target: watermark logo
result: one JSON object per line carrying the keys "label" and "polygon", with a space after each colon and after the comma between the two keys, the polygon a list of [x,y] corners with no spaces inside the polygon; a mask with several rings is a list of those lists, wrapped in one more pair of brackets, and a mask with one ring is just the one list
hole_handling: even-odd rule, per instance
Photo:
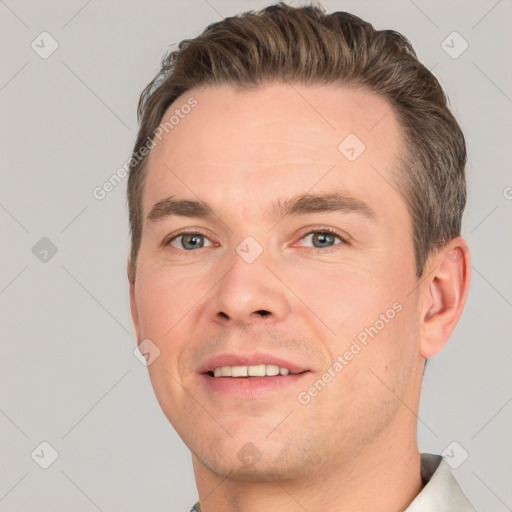
{"label": "watermark logo", "polygon": [[42,237],[32,248],[32,252],[42,263],[46,263],[50,261],[54,257],[58,250],[57,246],[47,237]]}
{"label": "watermark logo", "polygon": [[160,355],[160,350],[156,344],[149,339],[145,339],[134,349],[133,353],[137,360],[146,367],[151,365]]}
{"label": "watermark logo", "polygon": [[466,461],[469,456],[469,454],[461,444],[456,441],[452,441],[441,453],[441,454],[452,469],[456,469],[462,465]]}
{"label": "watermark logo", "polygon": [[43,31],[33,40],[31,44],[31,48],[43,59],[47,59],[58,49],[59,45],[57,41],[47,32]]}
{"label": "watermark logo", "polygon": [[253,466],[261,459],[262,455],[260,451],[252,442],[248,442],[237,452],[237,456],[242,463],[247,466]]}
{"label": "watermark logo", "polygon": [[365,151],[366,147],[362,140],[354,134],[350,134],[339,144],[338,149],[349,161],[353,162]]}
{"label": "watermark logo", "polygon": [[469,46],[468,42],[464,39],[460,33],[456,31],[449,34],[442,42],[440,47],[453,59],[457,59],[466,51]]}
{"label": "watermark logo", "polygon": [[47,441],[43,441],[33,450],[31,454],[31,458],[43,469],[48,469],[57,459],[59,455],[56,449]]}
{"label": "watermark logo", "polygon": [[252,236],[248,236],[237,246],[236,251],[237,253],[246,263],[250,264],[254,262],[263,252],[263,248]]}

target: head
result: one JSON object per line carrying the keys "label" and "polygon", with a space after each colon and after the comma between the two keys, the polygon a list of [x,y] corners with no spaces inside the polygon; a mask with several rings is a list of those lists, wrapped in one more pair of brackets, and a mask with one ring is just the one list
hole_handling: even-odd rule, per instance
{"label": "head", "polygon": [[[441,350],[454,329],[463,308],[469,280],[467,248],[459,233],[466,196],[464,171],[466,155],[463,136],[436,78],[419,62],[409,42],[395,31],[376,31],[370,24],[348,13],[325,14],[319,7],[293,8],[282,4],[211,24],[200,36],[183,42],[163,59],[161,71],[143,92],[139,105],[140,127],[131,162],[128,196],[132,243],[128,266],[132,313],[139,343],[149,338],[161,353],[149,367],[152,384],[164,412],[201,465],[227,476],[234,468],[240,478],[268,479],[278,474],[289,476],[349,460],[399,425],[415,439],[416,417],[409,411],[417,407],[424,361]],[[208,361],[219,354],[248,354],[269,353],[304,371],[280,391],[245,396],[223,392],[211,386]],[[256,450],[258,463],[246,465],[242,450]]]}

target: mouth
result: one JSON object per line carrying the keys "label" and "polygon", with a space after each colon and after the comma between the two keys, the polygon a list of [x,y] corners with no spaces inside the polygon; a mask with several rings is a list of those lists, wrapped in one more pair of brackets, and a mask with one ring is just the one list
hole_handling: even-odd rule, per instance
{"label": "mouth", "polygon": [[257,365],[245,366],[227,366],[217,367],[213,370],[206,372],[207,375],[216,378],[233,378],[252,379],[269,377],[292,375],[297,375],[306,372],[310,370],[305,370],[298,372],[292,372],[287,368],[276,365],[262,364]]}
{"label": "mouth", "polygon": [[311,370],[303,368],[299,365],[269,355],[259,354],[246,355],[248,356],[234,355],[224,355],[213,358],[199,372],[202,379],[208,390],[225,395],[248,397],[253,398],[283,391],[303,379]]}

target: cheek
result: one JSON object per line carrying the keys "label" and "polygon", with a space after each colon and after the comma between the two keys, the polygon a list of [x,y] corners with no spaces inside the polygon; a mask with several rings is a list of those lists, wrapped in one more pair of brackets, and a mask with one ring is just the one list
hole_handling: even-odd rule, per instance
{"label": "cheek", "polygon": [[303,304],[299,307],[304,310],[302,314],[311,319],[310,325],[316,330],[318,338],[333,361],[346,354],[349,368],[344,373],[348,376],[361,372],[366,373],[365,368],[380,368],[385,372],[387,364],[397,368],[401,367],[400,361],[409,365],[417,346],[417,320],[414,294],[409,294],[413,284],[410,273],[401,271],[393,262],[381,258],[381,264],[364,267],[360,264],[326,268],[307,272],[297,272],[293,279],[295,292]]}
{"label": "cheek", "polygon": [[170,337],[182,321],[186,319],[187,314],[199,300],[202,294],[197,286],[199,282],[177,276],[175,272],[152,270],[143,273],[136,289],[136,298],[142,332],[142,336],[158,339]]}
{"label": "cheek", "polygon": [[180,364],[187,345],[187,333],[190,338],[191,320],[193,316],[191,310],[204,293],[197,289],[197,283],[183,277],[178,277],[176,272],[164,271],[153,266],[150,271],[148,267],[140,274],[140,278],[136,286],[136,298],[142,338],[150,339],[159,349],[159,355],[148,367],[148,371],[155,394],[162,409],[173,426],[181,434],[183,430],[183,419],[175,413],[180,409],[183,413],[183,408],[187,401]]}
{"label": "cheek", "polygon": [[398,295],[399,283],[391,283],[381,274],[379,269],[361,269],[361,266],[350,266],[345,264],[338,267],[321,268],[299,271],[292,277],[294,285],[294,291],[304,305],[326,326],[338,336],[344,337],[348,334],[354,335],[368,325],[378,320],[381,313],[385,313],[397,301]]}
{"label": "cheek", "polygon": [[174,380],[172,376],[181,382],[180,365],[186,345],[187,333],[190,329],[190,324],[186,321],[192,317],[191,310],[198,301],[199,292],[196,287],[190,285],[190,280],[186,284],[183,279],[175,279],[169,272],[154,271],[143,273],[136,289],[136,296],[141,335],[142,339],[148,339],[158,347],[159,355],[148,368],[153,385],[159,401],[171,400],[181,394],[180,387]]}

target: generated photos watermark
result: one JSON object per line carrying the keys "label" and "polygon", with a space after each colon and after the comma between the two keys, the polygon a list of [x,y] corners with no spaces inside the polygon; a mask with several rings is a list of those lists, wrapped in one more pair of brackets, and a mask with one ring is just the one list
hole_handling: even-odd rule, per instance
{"label": "generated photos watermark", "polygon": [[372,340],[402,311],[403,307],[401,303],[395,302],[385,313],[381,313],[375,322],[358,333],[356,337],[352,340],[348,349],[342,354],[338,355],[329,368],[306,390],[299,393],[297,397],[300,404],[305,405],[309,404],[313,398],[317,396],[368,344],[368,342]]}
{"label": "generated photos watermark", "polygon": [[162,141],[163,135],[171,132],[198,104],[197,100],[192,96],[180,108],[176,108],[166,121],[161,123],[153,133],[153,137],[149,136],[143,146],[135,153],[119,168],[101,185],[94,188],[92,192],[94,198],[100,201],[106,198],[108,194],[114,190],[128,175],[130,168],[140,163],[158,143]]}

